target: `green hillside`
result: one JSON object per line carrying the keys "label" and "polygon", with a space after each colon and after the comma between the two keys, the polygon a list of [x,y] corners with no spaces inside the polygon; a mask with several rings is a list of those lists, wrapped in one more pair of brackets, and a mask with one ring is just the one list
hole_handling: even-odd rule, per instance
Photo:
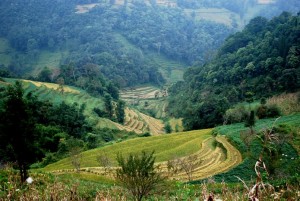
{"label": "green hillside", "polygon": [[[297,177],[294,173],[299,170],[300,154],[300,113],[296,113],[294,114],[268,119],[258,120],[254,127],[255,132],[258,136],[267,131],[268,133],[272,128],[272,134],[276,134],[278,140],[273,140],[274,152],[270,153],[266,152],[264,156],[270,173],[274,174],[274,172],[284,172],[292,178]],[[238,180],[233,176],[238,176],[246,180],[250,179],[254,175],[253,166],[260,154],[262,149],[258,144],[259,141],[252,140],[248,146],[243,136],[243,133],[249,133],[249,128],[246,128],[242,122],[237,124],[227,125],[216,127],[215,130],[219,135],[225,135],[228,140],[242,153],[244,159],[243,163],[226,173],[215,176],[216,180],[220,181],[224,179],[233,182]],[[285,159],[284,155],[288,155],[288,159]],[[279,179],[275,175],[274,178]],[[246,149],[249,145],[249,150]]]}
{"label": "green hillside", "polygon": [[169,90],[169,97],[168,114],[177,117],[182,117],[185,128],[189,130],[216,126],[222,124],[224,120],[223,116],[229,108],[240,102],[247,102],[258,101],[270,98],[275,95],[287,93],[294,93],[300,90],[300,62],[299,49],[300,45],[299,41],[300,19],[299,15],[293,15],[284,11],[282,14],[269,20],[262,17],[257,17],[251,20],[241,32],[238,32],[228,37],[213,60],[203,65],[195,65],[187,70],[184,75],[184,81],[174,84]]}
{"label": "green hillside", "polygon": [[[64,86],[64,92],[62,93],[60,92],[58,84],[38,82],[34,81],[26,80],[21,80],[24,85],[25,93],[31,92],[35,92],[33,93],[38,96],[40,100],[45,101],[49,101],[58,104],[64,101],[68,104],[76,103],[79,105],[86,104],[85,114],[87,118],[90,123],[96,125],[100,128],[107,128],[118,129],[114,122],[103,118],[99,118],[93,111],[94,108],[98,108],[102,109],[104,105],[103,99],[93,97],[84,91],[78,88],[69,86]],[[13,83],[16,79],[3,79],[9,83]]]}

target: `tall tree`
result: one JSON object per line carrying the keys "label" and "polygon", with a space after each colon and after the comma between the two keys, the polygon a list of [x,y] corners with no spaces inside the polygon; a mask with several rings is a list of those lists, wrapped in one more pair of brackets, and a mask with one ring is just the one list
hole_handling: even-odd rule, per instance
{"label": "tall tree", "polygon": [[22,183],[24,182],[28,176],[28,169],[30,164],[36,160],[38,150],[36,146],[36,142],[37,138],[34,134],[35,125],[36,121],[30,108],[28,103],[30,98],[34,98],[31,96],[24,97],[24,91],[21,82],[17,81],[14,85],[9,85],[6,89],[2,95],[1,99],[0,122],[0,155],[4,163],[5,162],[15,162],[19,169]]}

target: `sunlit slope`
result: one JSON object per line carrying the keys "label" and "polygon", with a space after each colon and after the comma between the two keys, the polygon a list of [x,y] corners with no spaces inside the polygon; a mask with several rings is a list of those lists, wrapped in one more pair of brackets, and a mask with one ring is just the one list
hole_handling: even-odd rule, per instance
{"label": "sunlit slope", "polygon": [[117,127],[121,130],[133,131],[137,133],[138,134],[140,134],[148,132],[152,135],[159,135],[164,133],[164,125],[162,121],[149,116],[142,113],[138,111],[127,107],[125,110],[125,121],[124,125],[116,124]]}
{"label": "sunlit slope", "polygon": [[[224,137],[217,137],[216,139],[211,136],[211,129],[207,129],[203,130],[198,130],[167,135],[156,136],[144,138],[137,138],[104,147],[91,150],[82,153],[81,168],[88,169],[93,172],[104,172],[95,158],[100,155],[104,154],[109,157],[115,167],[117,165],[116,158],[118,153],[121,153],[125,157],[130,153],[139,153],[143,150],[150,152],[154,151],[157,163],[160,164],[161,170],[163,172],[167,172],[167,168],[166,161],[175,159],[176,158],[184,158],[193,155],[198,155],[198,158],[202,160],[198,167],[196,167],[193,174],[195,179],[205,178],[221,172],[226,171],[242,162],[241,154],[231,145],[227,141]],[[67,158],[52,164],[51,164],[44,168],[45,171],[61,171],[70,169],[74,169],[71,162],[71,158]],[[183,172],[179,172],[178,174],[173,176],[174,179],[187,180],[187,175]],[[216,146],[216,140],[224,146]]]}

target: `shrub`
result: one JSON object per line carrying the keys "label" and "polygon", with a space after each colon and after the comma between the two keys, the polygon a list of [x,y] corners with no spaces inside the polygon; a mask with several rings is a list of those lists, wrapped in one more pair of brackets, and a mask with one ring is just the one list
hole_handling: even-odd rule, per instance
{"label": "shrub", "polygon": [[117,179],[130,191],[133,196],[135,200],[141,201],[143,197],[147,196],[157,185],[163,181],[162,175],[156,171],[156,167],[154,165],[155,157],[153,156],[154,152],[148,154],[143,150],[141,156],[130,154],[126,160],[122,155],[118,154],[117,159],[118,163],[121,168],[117,170]]}
{"label": "shrub", "polygon": [[248,114],[248,112],[244,105],[239,105],[233,108],[228,109],[225,113],[224,118],[225,123],[230,123],[228,124],[243,122],[246,118]]}

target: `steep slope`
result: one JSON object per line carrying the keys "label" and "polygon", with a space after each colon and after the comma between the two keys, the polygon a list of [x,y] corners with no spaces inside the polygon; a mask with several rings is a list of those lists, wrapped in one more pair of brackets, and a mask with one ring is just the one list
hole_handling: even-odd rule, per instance
{"label": "steep slope", "polygon": [[[28,80],[21,80],[24,86],[26,92],[32,92],[39,97],[40,100],[51,101],[49,102],[58,103],[64,101],[69,104],[75,103],[75,102],[79,105],[86,104],[85,114],[87,117],[88,121],[94,125],[98,128],[107,128],[124,130],[136,132],[138,134],[148,132],[153,135],[158,135],[164,133],[164,124],[159,120],[151,117],[129,108],[125,108],[125,116],[126,116],[124,125],[119,124],[108,119],[98,117],[94,111],[93,112],[94,108],[104,108],[104,100],[100,98],[96,98],[90,95],[83,90],[75,87],[67,86],[63,86],[63,91],[58,84],[41,82],[34,81]],[[7,85],[7,84],[15,81],[15,79],[4,79],[8,82],[0,82],[1,85]]]}
{"label": "steep slope", "polygon": [[234,104],[243,101],[249,101],[269,97],[273,95],[288,92],[295,92],[300,89],[300,67],[299,63],[300,59],[300,43],[299,39],[300,23],[300,19],[299,15],[293,15],[284,11],[282,14],[270,20],[260,17],[252,19],[242,32],[238,32],[228,37],[220,49],[218,55],[210,62],[204,65],[196,65],[188,69],[184,75],[184,81],[173,85],[169,92],[170,102],[168,110],[170,115],[184,118],[183,122],[186,129],[193,129],[211,127],[223,123],[223,115],[228,108]]}

